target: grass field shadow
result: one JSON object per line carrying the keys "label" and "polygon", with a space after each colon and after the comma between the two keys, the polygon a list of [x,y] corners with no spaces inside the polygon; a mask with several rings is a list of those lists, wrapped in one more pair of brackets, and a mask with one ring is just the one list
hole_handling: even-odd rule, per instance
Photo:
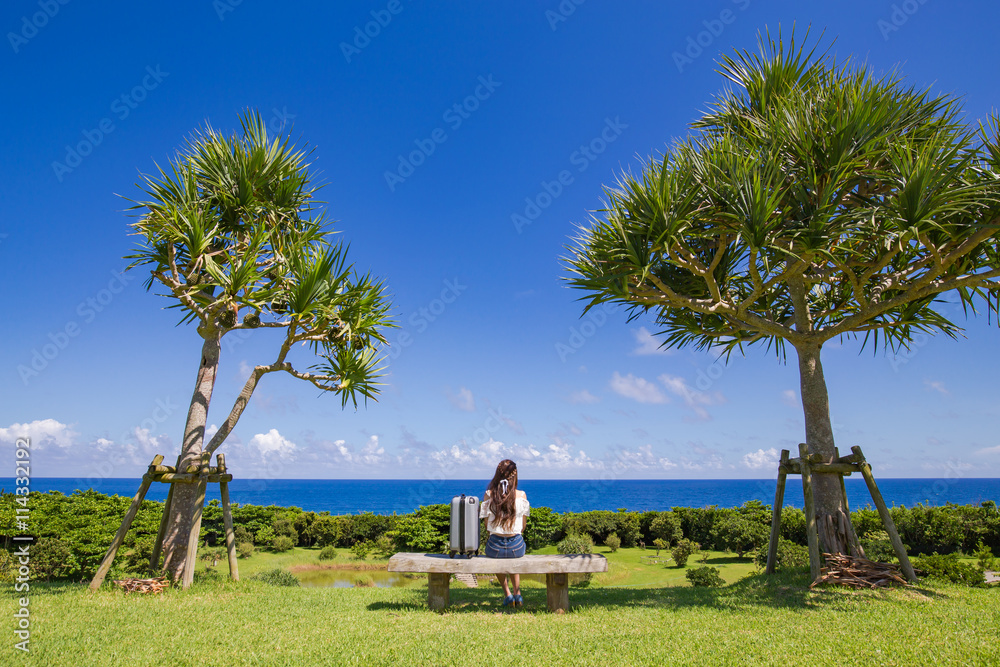
{"label": "grass field shadow", "polygon": [[[767,609],[814,610],[845,603],[862,596],[866,599],[879,598],[892,605],[900,599],[884,590],[864,591],[832,586],[809,588],[809,574],[796,572],[773,575],[752,574],[732,584],[717,588],[680,586],[632,588],[574,587],[570,589],[570,605],[573,610],[590,607],[617,608],[652,608],[675,609],[699,607],[731,610],[735,612]],[[451,588],[450,604],[445,613],[480,613],[484,612],[511,613],[501,607],[498,591],[487,588]],[[366,607],[372,611],[404,611],[427,610],[425,589],[412,589],[411,598],[403,602],[375,602]],[[522,589],[526,605],[513,613],[547,613],[546,591],[540,588]],[[947,598],[945,593],[919,587],[907,589],[909,593],[933,599]]]}

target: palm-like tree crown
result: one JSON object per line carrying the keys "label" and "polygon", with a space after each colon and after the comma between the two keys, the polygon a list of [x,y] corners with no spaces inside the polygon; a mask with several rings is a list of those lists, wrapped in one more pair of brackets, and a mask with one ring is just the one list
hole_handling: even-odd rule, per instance
{"label": "palm-like tree crown", "polygon": [[973,132],[960,121],[956,100],[907,88],[896,74],[879,77],[851,61],[841,63],[798,44],[761,36],[759,53],[738,52],[721,60],[720,71],[733,85],[693,127],[696,133],[659,158],[646,161],[638,175],[623,174],[615,188],[607,188],[604,217],[582,231],[568,261],[571,285],[589,292],[587,308],[607,300],[626,303],[634,316],[652,309],[662,327],[666,345],[721,346],[729,350],[744,343],[764,342],[782,353],[785,344],[817,346],[835,336],[873,334],[875,344],[905,345],[917,330],[941,330],[953,336],[958,327],[934,309],[935,295],[955,288],[967,303],[974,295],[996,295],[1000,273],[996,243],[1000,168],[997,119]]}
{"label": "palm-like tree crown", "polygon": [[[182,321],[196,321],[203,338],[256,327],[286,328],[286,338],[277,361],[262,371],[283,370],[315,384],[320,389],[339,392],[343,402],[376,396],[380,360],[375,345],[386,342],[379,328],[391,326],[383,284],[368,275],[358,275],[346,261],[346,247],[334,242],[321,213],[317,214],[316,187],[310,182],[306,152],[293,147],[288,138],[269,138],[263,118],[254,111],[241,117],[242,135],[227,137],[209,128],[193,137],[172,163],[172,170],[144,178],[143,188],[149,198],[134,205],[141,215],[133,227],[142,240],[129,267],[146,266],[151,270],[146,289],[159,282],[184,312]],[[293,343],[307,343],[323,360],[308,373],[296,371],[285,358]]]}

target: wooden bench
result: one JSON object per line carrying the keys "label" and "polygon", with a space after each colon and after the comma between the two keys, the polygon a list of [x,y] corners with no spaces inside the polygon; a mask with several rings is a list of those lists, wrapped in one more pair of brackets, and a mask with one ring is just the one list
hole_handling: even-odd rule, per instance
{"label": "wooden bench", "polygon": [[546,574],[548,610],[554,612],[569,610],[568,594],[570,573],[593,573],[606,572],[608,567],[606,558],[600,555],[588,554],[553,555],[527,555],[520,558],[496,559],[484,557],[454,558],[441,554],[397,553],[390,558],[387,570],[391,572],[428,573],[428,605],[431,610],[442,610],[449,605],[449,585],[452,574]]}

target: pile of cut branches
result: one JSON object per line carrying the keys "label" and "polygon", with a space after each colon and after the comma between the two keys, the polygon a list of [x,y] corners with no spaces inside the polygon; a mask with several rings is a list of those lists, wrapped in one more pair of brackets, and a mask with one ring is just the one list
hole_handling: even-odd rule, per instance
{"label": "pile of cut branches", "polygon": [[126,593],[136,592],[141,593],[151,593],[156,594],[160,593],[169,586],[166,577],[159,577],[155,578],[142,579],[134,578],[128,578],[120,580],[114,580],[114,583],[124,589]]}
{"label": "pile of cut branches", "polygon": [[892,586],[896,584],[909,585],[897,566],[890,564],[871,561],[867,559],[843,554],[835,554],[823,553],[827,566],[820,569],[821,574],[809,587],[813,587],[825,583],[830,583],[860,588],[875,588]]}

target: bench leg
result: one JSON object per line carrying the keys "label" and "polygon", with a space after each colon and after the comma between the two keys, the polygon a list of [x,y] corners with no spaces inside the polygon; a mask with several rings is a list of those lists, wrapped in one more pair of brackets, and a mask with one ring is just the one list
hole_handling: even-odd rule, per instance
{"label": "bench leg", "polygon": [[444,610],[449,604],[449,588],[451,575],[447,573],[429,573],[428,577],[428,607],[433,610]]}
{"label": "bench leg", "polygon": [[551,573],[546,575],[547,597],[548,611],[555,613],[561,612],[566,613],[569,609],[568,591],[569,587],[568,574],[564,573]]}

